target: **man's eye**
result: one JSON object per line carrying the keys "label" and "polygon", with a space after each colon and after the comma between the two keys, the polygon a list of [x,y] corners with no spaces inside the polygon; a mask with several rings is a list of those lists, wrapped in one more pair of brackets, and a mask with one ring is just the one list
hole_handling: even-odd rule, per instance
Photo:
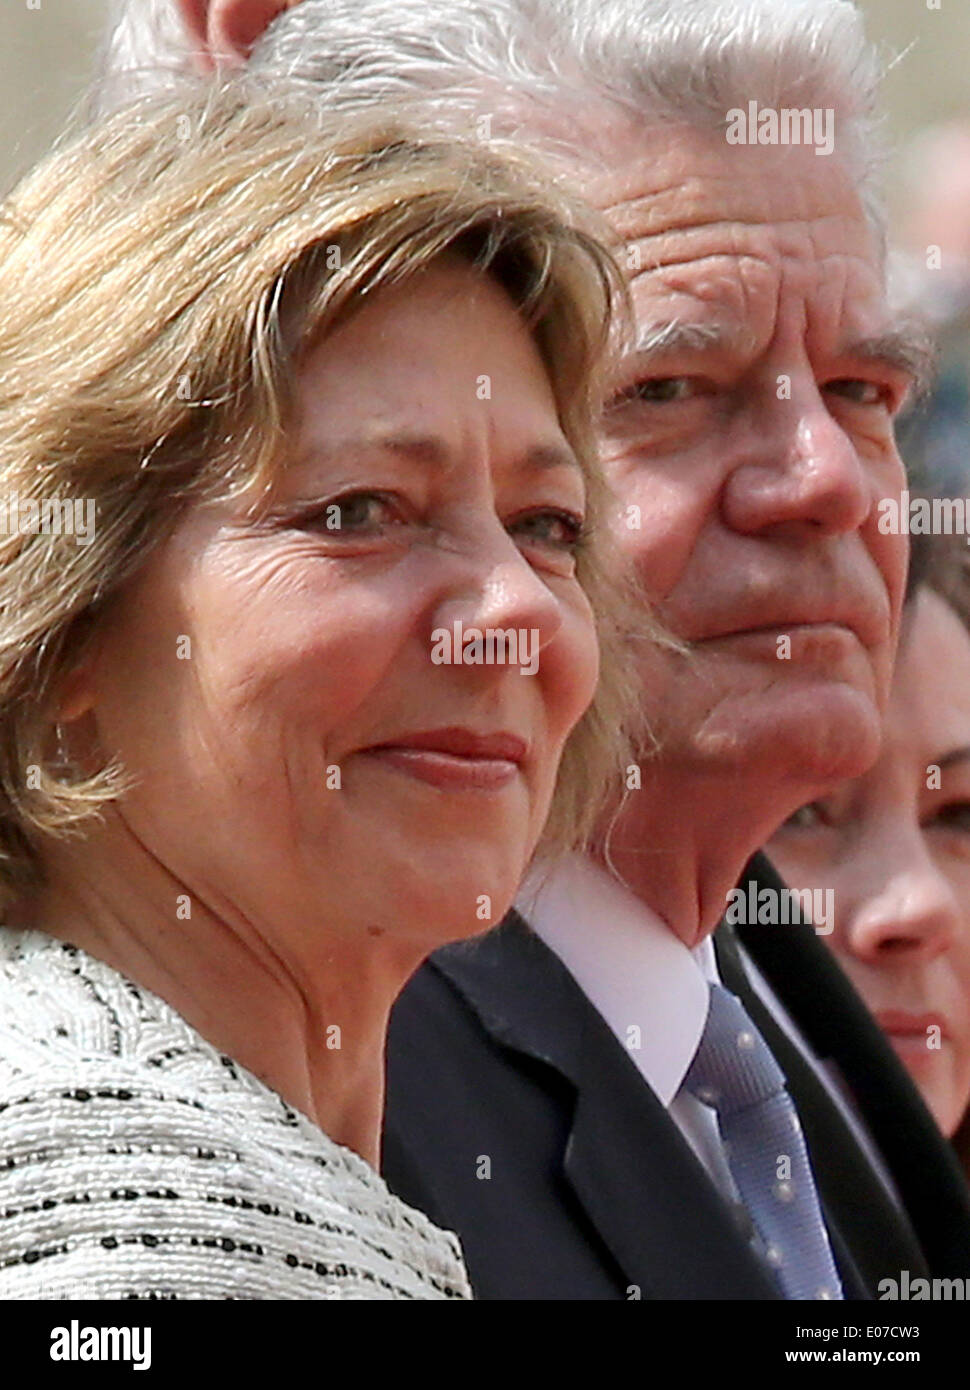
{"label": "man's eye", "polygon": [[952,830],[964,833],[970,833],[970,802],[962,801],[948,804],[934,813],[930,824],[948,830]]}
{"label": "man's eye", "polygon": [[525,538],[574,554],[581,548],[586,538],[585,524],[582,517],[557,509],[545,509],[520,515],[508,523],[508,529]]}
{"label": "man's eye", "polygon": [[656,404],[665,404],[687,399],[695,393],[696,385],[694,378],[686,376],[674,376],[643,379],[617,393],[610,404],[614,407],[632,401]]}
{"label": "man's eye", "polygon": [[866,406],[891,405],[891,392],[885,387],[876,382],[862,379],[839,379],[827,383],[825,389],[857,404]]}

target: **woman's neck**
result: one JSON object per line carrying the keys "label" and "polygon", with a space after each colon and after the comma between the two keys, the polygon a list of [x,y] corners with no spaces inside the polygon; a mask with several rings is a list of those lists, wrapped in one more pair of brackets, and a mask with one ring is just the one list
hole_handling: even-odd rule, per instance
{"label": "woman's neck", "polygon": [[165,1001],[213,1046],[245,1067],[337,1142],[352,1149],[376,1169],[379,1160],[384,1084],[384,1045],[389,1014],[395,998],[420,960],[420,952],[345,927],[338,932],[323,918],[306,922],[298,957],[279,954],[273,943],[292,940],[294,934],[274,931],[273,923],[254,920],[198,885],[188,886],[143,847],[119,819],[109,813],[105,826],[81,846],[65,842],[50,856],[46,885],[8,919],[13,926],[32,927],[82,948]]}

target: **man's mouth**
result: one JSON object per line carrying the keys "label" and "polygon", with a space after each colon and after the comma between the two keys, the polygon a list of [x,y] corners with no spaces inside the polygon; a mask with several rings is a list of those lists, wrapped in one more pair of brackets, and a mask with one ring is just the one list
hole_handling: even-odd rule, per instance
{"label": "man's mouth", "polygon": [[850,634],[868,649],[877,646],[888,638],[888,623],[884,616],[884,609],[859,606],[843,606],[811,608],[793,604],[790,608],[745,612],[742,605],[737,610],[723,609],[723,616],[697,617],[686,625],[685,639],[694,643],[723,641],[728,639],[804,635],[842,632]]}

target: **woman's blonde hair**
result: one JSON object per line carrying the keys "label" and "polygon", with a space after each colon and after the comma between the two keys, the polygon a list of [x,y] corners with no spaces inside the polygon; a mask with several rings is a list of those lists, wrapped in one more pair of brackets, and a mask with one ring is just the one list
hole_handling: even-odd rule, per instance
{"label": "woman's blonde hair", "polygon": [[[21,524],[0,535],[0,903],[38,881],[44,837],[78,830],[126,785],[123,768],[81,773],[58,757],[53,734],[61,683],[80,657],[102,607],[139,568],[191,503],[270,484],[286,462],[300,356],[370,292],[405,279],[446,251],[458,252],[504,285],[533,334],[549,372],[562,426],[586,473],[593,526],[603,516],[604,496],[592,435],[613,314],[623,299],[622,277],[578,209],[511,151],[423,134],[391,115],[333,118],[313,97],[241,76],[142,101],[67,139],[0,208],[0,501],[19,499]],[[622,737],[635,705],[635,683],[621,648],[630,644],[630,610],[620,576],[607,575],[595,534],[576,565],[597,616],[603,672],[595,702],[569,740],[545,843],[558,847],[580,843],[621,779]],[[69,525],[75,503],[94,504],[94,533],[81,539]],[[51,524],[22,527],[33,503]],[[642,607],[634,618],[644,636],[653,631]]]}

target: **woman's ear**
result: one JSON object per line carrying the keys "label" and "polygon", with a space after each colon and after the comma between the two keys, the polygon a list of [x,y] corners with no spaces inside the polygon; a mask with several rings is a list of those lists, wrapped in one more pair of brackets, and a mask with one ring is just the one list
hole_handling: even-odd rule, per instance
{"label": "woman's ear", "polygon": [[298,0],[175,0],[187,30],[197,41],[208,65],[212,66],[218,61],[240,64],[245,61],[254,45],[279,13],[295,4]]}
{"label": "woman's ear", "polygon": [[55,706],[56,721],[60,723],[71,723],[89,713],[95,702],[95,698],[91,673],[91,662],[88,658],[69,671],[59,684]]}
{"label": "woman's ear", "polygon": [[194,39],[201,49],[206,45],[206,29],[211,0],[174,0],[175,6],[189,35]]}
{"label": "woman's ear", "polygon": [[69,724],[85,716],[94,708],[96,701],[97,671],[100,659],[104,630],[90,613],[77,619],[71,642],[72,654],[61,671],[55,678],[49,704],[49,713],[53,723]]}

